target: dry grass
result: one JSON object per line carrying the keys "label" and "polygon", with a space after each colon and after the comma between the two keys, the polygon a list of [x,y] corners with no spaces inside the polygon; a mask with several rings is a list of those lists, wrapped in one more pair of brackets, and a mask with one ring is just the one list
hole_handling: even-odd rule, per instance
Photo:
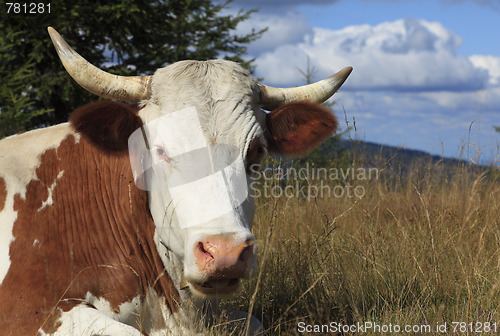
{"label": "dry grass", "polygon": [[[253,230],[258,240],[260,271],[251,280],[246,282],[239,298],[225,304],[244,311],[249,310],[261,320],[271,335],[298,335],[298,323],[303,322],[308,325],[322,325],[334,322],[345,324],[372,322],[380,325],[421,326],[447,323],[449,334],[453,328],[453,322],[497,322],[497,332],[488,334],[500,334],[500,181],[482,173],[474,172],[466,165],[445,168],[442,164],[424,163],[406,169],[404,175],[394,174],[385,162],[379,166],[380,174],[378,179],[350,181],[351,185],[364,187],[365,197],[318,197],[308,200],[301,197],[258,198],[256,219]],[[371,330],[352,334],[361,335],[376,335],[381,333]],[[308,181],[313,185],[319,181]]]}

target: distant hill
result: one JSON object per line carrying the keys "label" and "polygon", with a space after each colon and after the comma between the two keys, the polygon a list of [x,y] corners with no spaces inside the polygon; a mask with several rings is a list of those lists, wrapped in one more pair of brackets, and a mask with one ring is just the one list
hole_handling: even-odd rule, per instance
{"label": "distant hill", "polygon": [[[416,183],[430,178],[437,183],[448,183],[455,178],[462,179],[466,178],[474,180],[480,178],[496,183],[500,183],[500,169],[494,167],[482,166],[467,161],[454,158],[446,158],[423,151],[385,145],[364,141],[345,139],[336,136],[327,140],[307,156],[299,158],[286,158],[280,155],[274,155],[263,162],[266,168],[275,168],[286,169],[291,167],[298,168],[334,168],[338,171],[348,172],[350,168],[376,168],[380,174],[380,177],[385,179],[389,185],[395,186],[400,184],[403,179],[409,178]],[[465,170],[468,174],[464,175]]]}
{"label": "distant hill", "polygon": [[416,161],[438,163],[436,162],[441,162],[447,165],[468,164],[466,161],[453,158],[446,158],[436,155],[432,155],[424,151],[386,145],[383,145],[371,142],[355,140],[348,140],[342,139],[338,142],[338,146],[361,157],[365,162],[375,160],[373,163],[380,163],[380,161],[386,161],[400,164],[404,166],[412,164]]}
{"label": "distant hill", "polygon": [[365,141],[345,139],[336,137],[332,137],[326,141],[310,154],[307,156],[297,161],[299,162],[312,161],[318,166],[327,166],[334,165],[342,167],[350,166],[354,161],[358,165],[366,167],[374,167],[387,170],[397,175],[403,175],[419,167],[428,167],[431,165],[436,168],[444,169],[448,174],[453,174],[454,169],[467,167],[470,172],[480,173],[485,171],[492,172],[496,171],[495,175],[499,175],[498,170],[478,165],[467,161],[454,158],[447,158],[436,155],[432,155],[424,151],[379,144]]}
{"label": "distant hill", "polygon": [[[431,167],[435,171],[437,169],[448,176],[453,175],[457,169],[467,168],[473,177],[483,173],[497,181],[500,181],[500,170],[496,168],[481,166],[468,161],[454,158],[447,158],[436,155],[432,155],[424,151],[386,145],[365,141],[345,139],[334,136],[327,140],[323,143],[311,153],[304,157],[300,158],[285,158],[279,155],[275,157],[280,166],[301,166],[308,162],[312,163],[317,167],[332,167],[345,168],[350,167],[354,163],[359,167],[384,169],[385,173],[395,176],[404,176],[408,173],[415,172],[415,168]],[[423,172],[429,169],[416,169]],[[273,163],[269,162],[267,163],[273,166]]]}

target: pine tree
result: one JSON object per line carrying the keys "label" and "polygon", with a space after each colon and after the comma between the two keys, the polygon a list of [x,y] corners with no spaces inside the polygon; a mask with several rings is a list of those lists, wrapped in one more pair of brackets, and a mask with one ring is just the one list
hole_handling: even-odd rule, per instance
{"label": "pine tree", "polygon": [[21,13],[7,12],[7,4],[0,12],[0,75],[4,79],[0,85],[0,135],[14,132],[24,128],[31,128],[65,121],[73,109],[98,98],[79,87],[69,76],[61,65],[47,32],[47,26],[53,26],[75,50],[93,64],[108,72],[123,75],[135,75],[152,74],[156,69],[183,59],[205,60],[215,58],[224,58],[237,61],[252,70],[252,61],[245,61],[246,44],[260,37],[262,31],[239,36],[234,33],[238,23],[249,18],[253,11],[241,11],[235,15],[226,15],[222,13],[230,1],[220,4],[205,0],[78,0],[74,1],[52,0],[43,7],[43,13],[29,14],[21,7]]}
{"label": "pine tree", "polygon": [[[2,80],[0,83],[0,139],[10,133],[24,130],[24,125],[28,124],[31,118],[44,114],[51,111],[47,109],[38,109],[34,107],[35,103],[27,93],[31,87],[31,82],[35,81],[35,74],[33,71],[34,63],[33,59],[29,58],[22,63],[18,62],[17,68],[6,69],[6,67],[0,66],[0,77]],[[22,44],[21,39],[16,39],[16,35],[20,35],[8,31],[7,35],[0,35],[0,64],[5,64],[16,61],[16,55],[8,52],[10,50],[15,48],[14,43]]]}

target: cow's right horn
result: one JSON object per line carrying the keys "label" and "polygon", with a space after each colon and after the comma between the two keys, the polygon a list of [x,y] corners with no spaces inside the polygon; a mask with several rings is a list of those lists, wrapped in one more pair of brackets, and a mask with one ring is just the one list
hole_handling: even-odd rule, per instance
{"label": "cow's right horn", "polygon": [[150,85],[152,76],[119,76],[108,73],[98,68],[91,64],[70,47],[55,29],[48,27],[48,31],[54,45],[63,65],[72,78],[87,90],[101,97],[123,101],[133,101],[147,99],[150,97],[151,91]]}
{"label": "cow's right horn", "polygon": [[290,102],[301,101],[309,101],[317,103],[322,103],[328,99],[340,88],[352,71],[353,67],[346,67],[333,75],[321,81],[307,85],[291,88],[276,88],[260,84],[261,96],[260,102],[263,108],[268,110],[272,110],[280,106]]}

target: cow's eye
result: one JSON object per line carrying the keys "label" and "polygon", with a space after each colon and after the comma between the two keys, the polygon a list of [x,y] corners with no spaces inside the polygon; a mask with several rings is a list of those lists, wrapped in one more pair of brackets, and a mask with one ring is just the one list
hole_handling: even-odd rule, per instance
{"label": "cow's eye", "polygon": [[164,161],[168,163],[170,163],[170,159],[165,150],[161,147],[157,147],[156,151],[159,158]]}
{"label": "cow's eye", "polygon": [[249,146],[246,159],[247,167],[246,169],[248,174],[249,172],[253,170],[253,171],[257,171],[261,161],[266,151],[264,146],[262,144],[258,138],[254,138],[256,139],[253,139]]}

